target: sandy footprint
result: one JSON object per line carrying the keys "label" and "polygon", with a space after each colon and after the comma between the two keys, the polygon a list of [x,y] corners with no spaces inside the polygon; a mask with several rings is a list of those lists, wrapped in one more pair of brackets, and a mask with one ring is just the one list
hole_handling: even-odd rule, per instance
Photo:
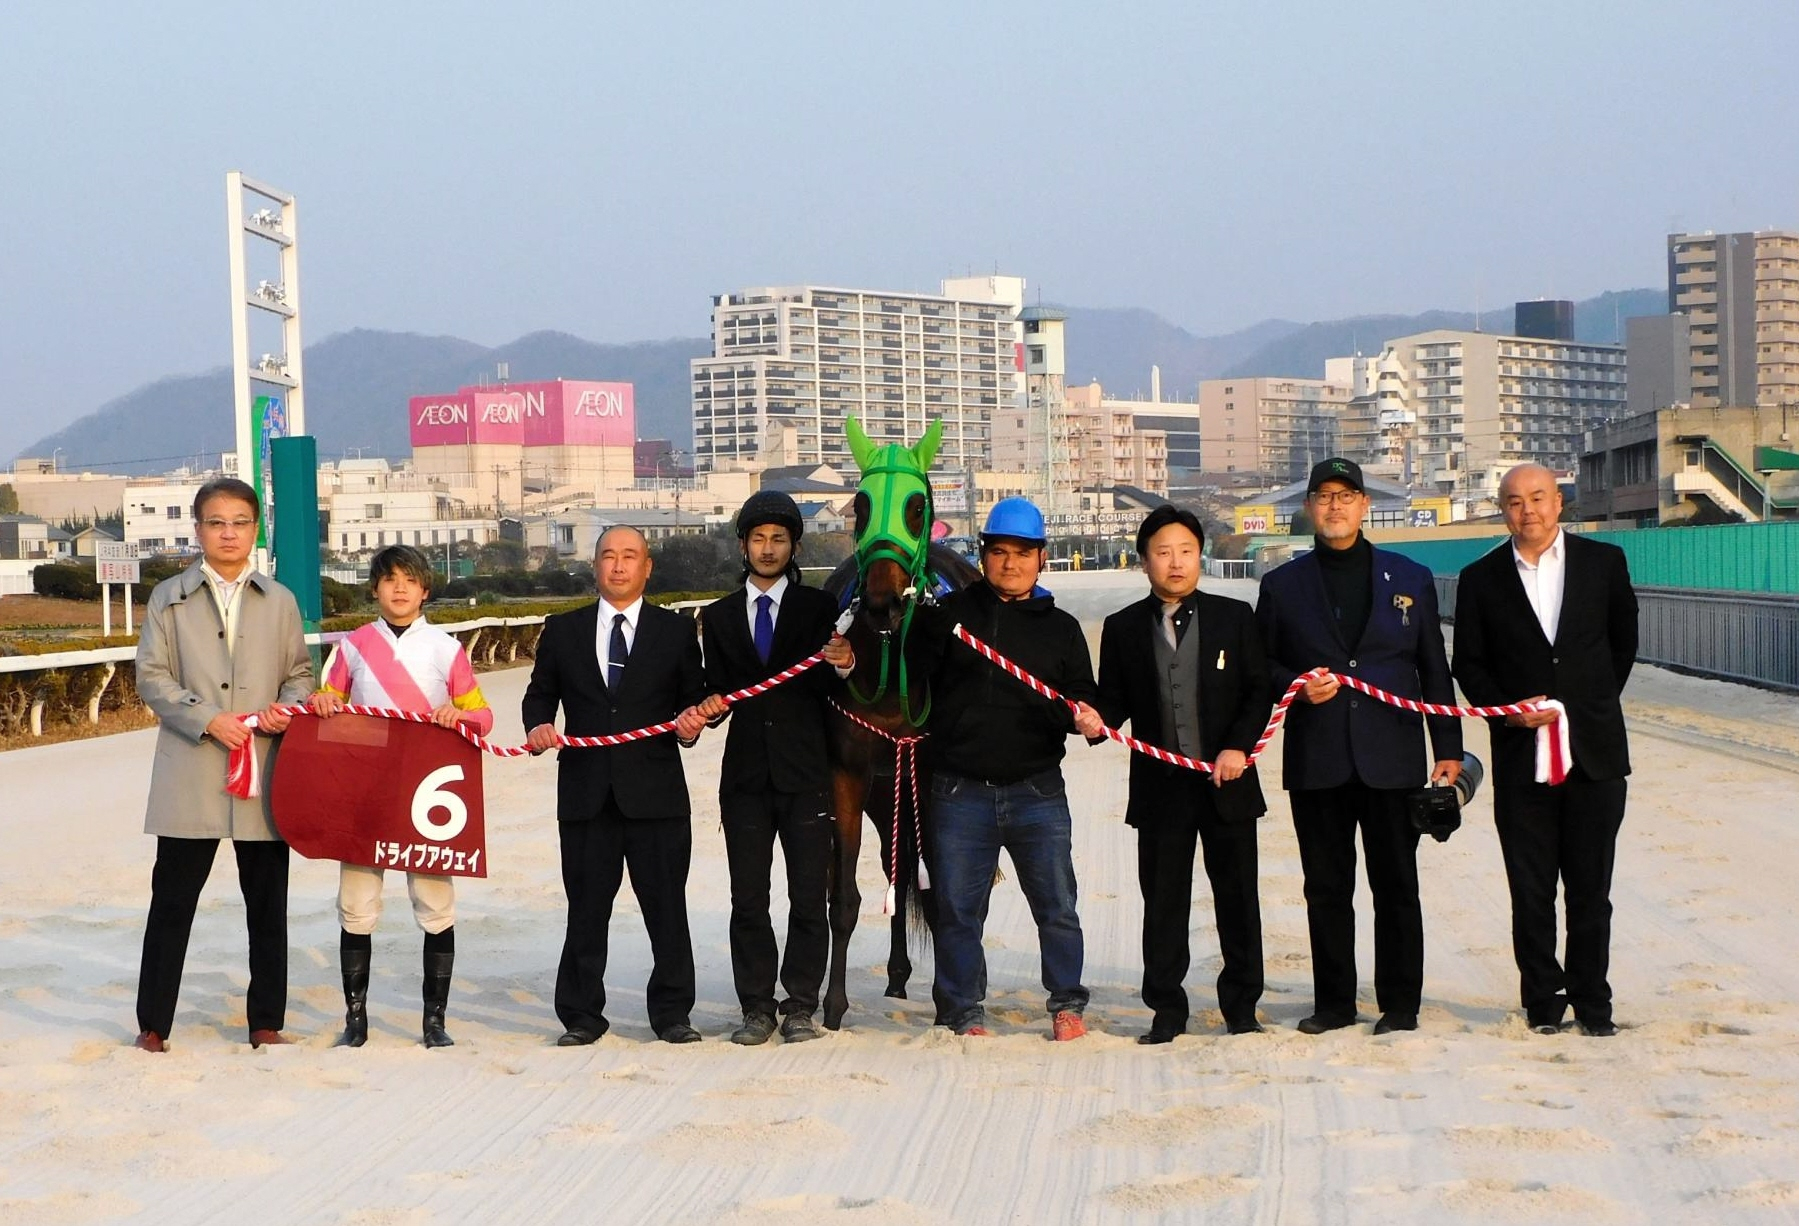
{"label": "sandy footprint", "polygon": [[1090,1144],[1178,1146],[1198,1142],[1219,1131],[1243,1127],[1259,1120],[1261,1112],[1251,1107],[1213,1107],[1197,1105],[1183,1105],[1149,1113],[1126,1109],[1103,1116],[1070,1130],[1063,1135],[1068,1141]]}
{"label": "sandy footprint", "polygon": [[1556,1129],[1534,1128],[1511,1125],[1466,1125],[1449,1128],[1446,1135],[1457,1147],[1512,1151],[1531,1150],[1552,1151],[1604,1151],[1612,1148],[1609,1141],[1583,1128]]}
{"label": "sandy footprint", "polygon": [[1736,1205],[1762,1207],[1773,1207],[1799,1204],[1799,1182],[1788,1180],[1762,1180],[1734,1188],[1710,1190],[1693,1199],[1723,1201]]}
{"label": "sandy footprint", "polygon": [[1442,1204],[1453,1212],[1512,1218],[1525,1221],[1554,1217],[1610,1217],[1617,1207],[1614,1201],[1586,1189],[1567,1185],[1518,1182],[1496,1179],[1476,1179],[1448,1186],[1441,1193]]}
{"label": "sandy footprint", "polygon": [[814,1116],[800,1116],[764,1121],[739,1121],[719,1124],[685,1123],[675,1126],[649,1143],[651,1150],[674,1161],[690,1161],[695,1153],[704,1153],[709,1161],[731,1164],[754,1164],[815,1156],[821,1149],[842,1147],[850,1139],[842,1130]]}
{"label": "sandy footprint", "polygon": [[41,1197],[25,1199],[0,1199],[0,1226],[83,1226],[87,1223],[109,1221],[139,1212],[144,1208],[140,1203],[107,1191],[93,1192],[82,1191],[57,1193]]}
{"label": "sandy footprint", "polygon": [[1231,1175],[1210,1175],[1188,1176],[1176,1174],[1117,1184],[1100,1193],[1105,1201],[1126,1211],[1159,1213],[1191,1206],[1211,1204],[1231,1197],[1247,1195],[1258,1189],[1259,1180]]}
{"label": "sandy footprint", "polygon": [[1767,1138],[1719,1127],[1706,1126],[1681,1138],[1668,1148],[1675,1150],[1700,1154],[1732,1153],[1745,1151],[1769,1143]]}

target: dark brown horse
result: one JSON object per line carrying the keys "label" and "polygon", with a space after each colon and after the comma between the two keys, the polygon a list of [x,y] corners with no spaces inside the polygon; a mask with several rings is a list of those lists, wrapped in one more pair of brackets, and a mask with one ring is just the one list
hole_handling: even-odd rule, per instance
{"label": "dark brown horse", "polygon": [[848,1008],[846,958],[862,900],[856,881],[864,812],[870,817],[881,843],[882,865],[889,879],[890,945],[886,996],[904,998],[912,967],[908,945],[908,910],[930,924],[934,910],[929,891],[917,891],[924,814],[920,804],[928,793],[929,778],[920,756],[930,700],[925,678],[912,676],[905,653],[916,609],[936,591],[962,588],[979,574],[951,550],[929,546],[932,509],[927,473],[942,431],[936,423],[915,447],[874,446],[852,417],[845,428],[863,474],[855,502],[856,553],[826,581],[825,588],[842,597],[854,613],[844,633],[856,655],[855,671],[839,689],[831,731],[836,848],[829,903],[833,955],[823,1005],[825,1026],[837,1030]]}

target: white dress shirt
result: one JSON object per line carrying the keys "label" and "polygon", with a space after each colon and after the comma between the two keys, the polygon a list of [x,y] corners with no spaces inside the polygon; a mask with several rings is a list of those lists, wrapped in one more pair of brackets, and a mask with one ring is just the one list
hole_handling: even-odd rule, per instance
{"label": "white dress shirt", "polygon": [[764,594],[770,598],[770,610],[771,624],[778,624],[782,599],[790,581],[784,573],[765,592],[759,590],[753,580],[746,582],[746,605],[747,621],[753,644],[757,617],[758,598]]}
{"label": "white dress shirt", "polygon": [[1514,542],[1512,549],[1519,578],[1546,639],[1553,645],[1556,638],[1565,587],[1565,559],[1564,536],[1559,527],[1554,539],[1534,565],[1523,558]]}
{"label": "white dress shirt", "polygon": [[201,572],[207,583],[220,613],[228,655],[234,655],[235,641],[237,636],[238,614],[241,607],[241,593],[246,585],[250,569],[247,565],[235,580],[227,580],[207,562],[201,561]]}
{"label": "white dress shirt", "polygon": [[644,603],[642,596],[623,608],[615,607],[602,597],[598,602],[598,615],[596,629],[596,652],[602,677],[609,678],[610,657],[609,652],[610,642],[616,615],[622,612],[625,616],[624,635],[628,652],[634,650],[636,628]]}

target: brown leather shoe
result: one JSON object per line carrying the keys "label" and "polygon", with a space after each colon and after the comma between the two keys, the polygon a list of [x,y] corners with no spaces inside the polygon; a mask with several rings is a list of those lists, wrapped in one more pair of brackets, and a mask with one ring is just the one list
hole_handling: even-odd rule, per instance
{"label": "brown leather shoe", "polygon": [[163,1053],[166,1049],[164,1039],[153,1031],[145,1030],[138,1035],[134,1043],[136,1049],[151,1053]]}
{"label": "brown leather shoe", "polygon": [[288,1045],[292,1042],[278,1030],[270,1029],[252,1030],[249,1034],[249,1042],[253,1049],[263,1046]]}

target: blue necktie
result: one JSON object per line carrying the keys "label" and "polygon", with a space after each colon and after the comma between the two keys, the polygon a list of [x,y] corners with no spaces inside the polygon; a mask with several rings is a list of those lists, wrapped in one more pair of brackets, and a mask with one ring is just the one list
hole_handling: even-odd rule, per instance
{"label": "blue necktie", "polygon": [[762,663],[767,664],[771,655],[774,629],[771,612],[772,598],[765,593],[757,597],[757,609],[754,628],[754,640],[756,649]]}
{"label": "blue necktie", "polygon": [[628,649],[624,629],[626,618],[624,613],[616,613],[610,638],[608,654],[608,688],[616,692],[622,679],[622,675],[628,655]]}

